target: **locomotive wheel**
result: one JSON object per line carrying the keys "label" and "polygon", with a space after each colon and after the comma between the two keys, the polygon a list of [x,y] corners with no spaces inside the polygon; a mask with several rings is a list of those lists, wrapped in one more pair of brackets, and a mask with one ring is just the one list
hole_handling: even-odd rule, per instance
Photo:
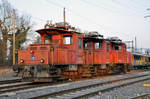
{"label": "locomotive wheel", "polygon": [[111,71],[110,70],[110,66],[108,65],[106,66],[106,70],[107,72],[105,73],[109,74]]}
{"label": "locomotive wheel", "polygon": [[127,72],[130,72],[130,69],[128,65],[127,68]]}
{"label": "locomotive wheel", "polygon": [[56,75],[57,77],[56,72],[56,68],[51,66],[49,68],[49,75],[52,80],[52,82],[56,82],[57,80],[57,79]]}
{"label": "locomotive wheel", "polygon": [[56,69],[56,74],[58,75],[62,75],[62,70],[59,68]]}
{"label": "locomotive wheel", "polygon": [[125,75],[127,72],[127,67],[128,66],[124,65],[120,67],[122,67],[122,71]]}
{"label": "locomotive wheel", "polygon": [[13,66],[13,71],[18,72],[18,67],[17,66]]}

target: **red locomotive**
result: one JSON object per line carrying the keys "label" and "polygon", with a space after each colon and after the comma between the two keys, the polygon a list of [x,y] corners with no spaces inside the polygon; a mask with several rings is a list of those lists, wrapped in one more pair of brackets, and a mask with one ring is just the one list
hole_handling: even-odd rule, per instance
{"label": "red locomotive", "polygon": [[96,32],[91,32],[87,34],[76,32],[74,27],[66,26],[62,26],[58,24],[54,24],[56,25],[48,25],[43,29],[38,30],[35,32],[38,32],[41,36],[41,44],[31,44],[28,48],[27,50],[18,50],[18,76],[21,76],[24,80],[31,81],[42,81],[47,82],[60,79],[63,78],[68,78],[73,80],[82,78],[87,77],[92,77],[106,74],[114,72],[126,72],[132,65],[132,54],[126,51],[126,45],[120,40],[115,38],[105,39],[104,39],[102,35],[101,35]]}

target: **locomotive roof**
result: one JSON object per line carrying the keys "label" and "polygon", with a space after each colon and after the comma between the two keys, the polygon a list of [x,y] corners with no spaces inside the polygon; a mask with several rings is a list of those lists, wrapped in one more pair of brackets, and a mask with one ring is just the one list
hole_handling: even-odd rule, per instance
{"label": "locomotive roof", "polygon": [[109,37],[105,39],[107,40],[105,41],[108,41],[114,44],[124,44],[125,45],[124,41],[123,43],[122,40],[117,37]]}
{"label": "locomotive roof", "polygon": [[122,44],[127,45],[125,43],[119,40],[119,41],[112,40],[106,39],[105,40],[113,44]]}
{"label": "locomotive roof", "polygon": [[38,32],[40,34],[53,34],[66,33],[73,33],[82,34],[78,32],[65,29],[53,27],[49,27],[51,28],[47,28],[36,30],[36,32]]}
{"label": "locomotive roof", "polygon": [[105,39],[102,37],[104,36],[100,34],[96,31],[91,31],[93,32],[85,33],[84,34],[84,40],[92,40],[93,41],[98,40],[102,39],[100,40]]}
{"label": "locomotive roof", "polygon": [[133,52],[132,54],[134,55],[141,56],[145,56],[150,57],[150,56],[142,53]]}

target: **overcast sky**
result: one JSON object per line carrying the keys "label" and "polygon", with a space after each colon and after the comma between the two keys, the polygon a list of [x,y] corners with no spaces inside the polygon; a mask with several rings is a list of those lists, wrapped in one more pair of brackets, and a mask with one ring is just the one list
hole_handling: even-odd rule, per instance
{"label": "overcast sky", "polygon": [[111,36],[116,36],[124,40],[125,41],[129,40],[133,40],[135,36],[137,37],[138,47],[150,48],[150,18],[144,18],[144,16],[150,15],[150,9],[148,12],[147,8],[150,8],[150,0],[9,0],[12,5],[16,8],[17,8],[20,13],[25,13],[31,15],[34,22],[36,23],[34,27],[35,30],[43,28],[43,27],[47,20],[52,20],[54,24],[54,22],[58,22],[63,21],[63,7],[66,7],[66,19],[70,24],[79,28],[83,31],[97,31],[102,34],[106,37]]}

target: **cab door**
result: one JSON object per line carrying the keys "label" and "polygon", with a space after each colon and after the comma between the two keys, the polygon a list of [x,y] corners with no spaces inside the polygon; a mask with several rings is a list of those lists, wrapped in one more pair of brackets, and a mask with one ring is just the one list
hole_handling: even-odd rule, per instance
{"label": "cab door", "polygon": [[84,63],[88,65],[91,64],[93,64],[93,49],[92,42],[87,42],[83,45],[85,46],[84,54],[84,58],[85,62]]}
{"label": "cab door", "polygon": [[111,48],[110,43],[106,42],[105,41],[106,54],[106,64],[109,64],[110,63],[112,58],[111,55]]}
{"label": "cab door", "polygon": [[79,37],[75,40],[77,40],[77,46],[76,47],[77,53],[76,56],[77,54],[76,61],[77,59],[77,64],[83,64],[83,38]]}

